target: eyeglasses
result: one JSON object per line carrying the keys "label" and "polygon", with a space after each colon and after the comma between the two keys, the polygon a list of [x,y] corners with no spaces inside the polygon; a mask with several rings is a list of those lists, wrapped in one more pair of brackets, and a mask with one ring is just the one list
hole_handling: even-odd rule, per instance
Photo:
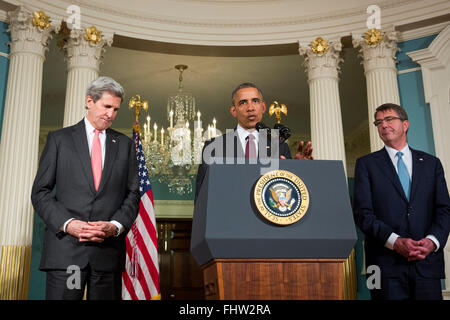
{"label": "eyeglasses", "polygon": [[390,116],[386,117],[382,119],[378,119],[372,123],[376,126],[380,126],[383,122],[384,121],[389,124],[390,123],[395,120],[399,119],[399,120],[403,121],[404,120],[399,117]]}

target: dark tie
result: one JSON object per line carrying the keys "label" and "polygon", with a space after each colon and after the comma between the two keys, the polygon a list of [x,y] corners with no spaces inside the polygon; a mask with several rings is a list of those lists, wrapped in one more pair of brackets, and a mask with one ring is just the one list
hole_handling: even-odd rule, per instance
{"label": "dark tie", "polygon": [[254,134],[249,134],[247,138],[245,139],[247,140],[245,152],[245,158],[256,158],[256,154],[255,137],[252,135]]}
{"label": "dark tie", "polygon": [[99,136],[100,131],[96,129],[95,128],[95,133],[92,144],[91,155],[91,160],[92,170],[94,178],[94,182],[95,190],[97,191],[100,183],[102,172],[102,154],[100,141]]}
{"label": "dark tie", "polygon": [[398,159],[397,166],[398,175],[402,186],[406,196],[409,202],[410,194],[410,187],[411,183],[408,171],[404,162],[402,158],[403,153],[399,151],[397,154]]}

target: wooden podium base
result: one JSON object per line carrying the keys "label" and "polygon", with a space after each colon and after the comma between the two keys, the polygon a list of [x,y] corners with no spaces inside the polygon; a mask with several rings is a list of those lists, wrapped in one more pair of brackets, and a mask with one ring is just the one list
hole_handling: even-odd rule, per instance
{"label": "wooden podium base", "polygon": [[205,298],[220,300],[288,300],[304,300],[308,299],[317,300],[343,300],[343,273],[344,259],[215,259],[202,266],[204,278]]}

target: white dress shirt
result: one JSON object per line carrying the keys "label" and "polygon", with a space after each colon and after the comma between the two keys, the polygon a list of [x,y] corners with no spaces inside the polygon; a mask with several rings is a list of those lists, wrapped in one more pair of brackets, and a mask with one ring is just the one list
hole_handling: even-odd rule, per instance
{"label": "white dress shirt", "polygon": [[[89,150],[89,154],[91,155],[92,145],[95,134],[95,129],[86,117],[84,117],[85,129],[86,127],[86,133]],[[99,138],[101,146],[102,154],[102,170],[104,166],[105,153],[106,149],[106,132],[107,131],[103,130],[99,133]],[[118,221],[112,220],[110,222],[115,225],[118,229],[118,234],[117,232],[116,236],[123,232],[124,228]],[[63,231],[66,232],[66,229],[67,225],[70,221],[75,219],[76,218],[71,218],[64,223],[63,227]]]}
{"label": "white dress shirt", "polygon": [[243,150],[243,151],[245,155],[245,151],[247,142],[247,138],[250,133],[255,137],[254,141],[255,145],[256,155],[258,155],[258,148],[259,136],[259,132],[255,129],[251,130],[247,130],[242,127],[238,124],[237,127],[237,131]]}
{"label": "white dress shirt", "polygon": [[[402,158],[403,162],[404,162],[408,172],[411,182],[412,180],[412,153],[407,143],[404,148],[400,150],[395,149],[387,146],[385,146],[386,151],[387,151],[397,173],[398,173],[397,163],[398,161],[398,157],[397,152],[399,151],[403,153]],[[392,250],[395,242],[399,236],[398,234],[392,233],[386,242],[384,246]],[[436,252],[440,246],[439,242],[435,236],[431,235],[427,235],[426,239],[427,238],[433,241],[436,245]]]}

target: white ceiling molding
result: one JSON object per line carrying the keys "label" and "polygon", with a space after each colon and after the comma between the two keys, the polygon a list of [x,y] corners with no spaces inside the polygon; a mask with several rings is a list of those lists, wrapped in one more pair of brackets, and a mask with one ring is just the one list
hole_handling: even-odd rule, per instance
{"label": "white ceiling molding", "polygon": [[401,42],[420,38],[437,34],[441,32],[443,30],[450,24],[449,20],[448,22],[444,22],[433,25],[428,26],[411,30],[399,33],[399,42]]}
{"label": "white ceiling molding", "polygon": [[0,21],[5,22],[7,21],[7,12],[3,10],[0,10]]}
{"label": "white ceiling molding", "polygon": [[67,18],[66,8],[73,3],[81,7],[81,26],[94,25],[106,33],[113,33],[135,38],[166,42],[199,45],[219,45],[238,46],[279,44],[310,41],[319,36],[330,38],[346,36],[353,32],[363,32],[367,29],[366,21],[369,16],[366,12],[368,5],[377,4],[381,10],[381,27],[402,25],[437,17],[450,12],[450,2],[446,0],[345,0],[341,0],[338,5],[333,0],[309,1],[279,0],[229,1],[179,0],[88,0],[39,0],[5,0],[6,2],[17,5],[25,5],[33,9],[43,9],[52,19],[59,20]]}
{"label": "white ceiling molding", "polygon": [[407,53],[407,54],[412,60],[421,65],[424,81],[425,99],[427,103],[430,103],[432,99],[437,93],[440,88],[435,85],[449,80],[445,78],[441,79],[435,83],[432,80],[433,71],[439,71],[443,69],[450,68],[449,63],[450,65],[450,25],[435,38],[428,48],[423,49]]}

